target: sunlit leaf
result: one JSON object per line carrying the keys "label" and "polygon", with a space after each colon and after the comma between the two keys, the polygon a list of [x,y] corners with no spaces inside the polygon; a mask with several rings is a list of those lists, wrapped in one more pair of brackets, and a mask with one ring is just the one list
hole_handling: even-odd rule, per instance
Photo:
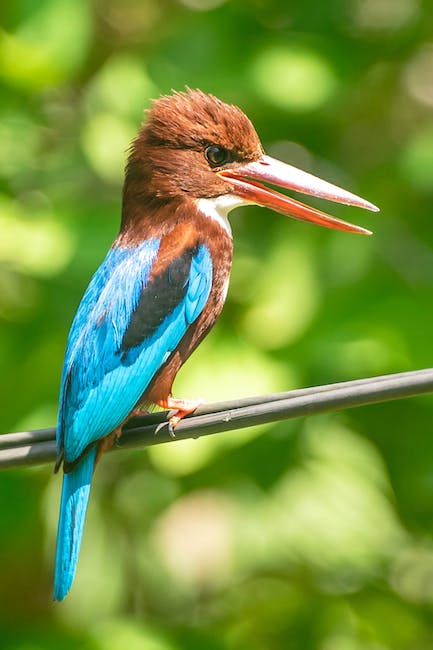
{"label": "sunlit leaf", "polygon": [[27,87],[31,90],[43,88],[63,80],[81,66],[88,50],[90,35],[90,22],[89,5],[83,0],[46,0],[34,6],[34,11],[30,12],[19,26],[15,33],[0,32],[0,73],[12,84]]}
{"label": "sunlit leaf", "polygon": [[295,111],[305,111],[315,109],[327,102],[335,93],[337,86],[337,79],[330,62],[323,56],[307,46],[282,46],[270,45],[257,54],[252,64],[251,73],[251,79],[254,90],[258,92],[265,101],[269,102],[282,109],[287,109]]}
{"label": "sunlit leaf", "polygon": [[414,133],[413,137],[409,141],[403,153],[401,161],[403,172],[409,181],[417,188],[427,191],[431,190],[433,186],[433,125],[427,125]]}
{"label": "sunlit leaf", "polygon": [[82,145],[85,153],[95,171],[106,181],[120,185],[122,180],[127,151],[130,143],[135,134],[135,130],[132,124],[126,120],[109,113],[101,113],[92,116],[83,129],[82,136]]}

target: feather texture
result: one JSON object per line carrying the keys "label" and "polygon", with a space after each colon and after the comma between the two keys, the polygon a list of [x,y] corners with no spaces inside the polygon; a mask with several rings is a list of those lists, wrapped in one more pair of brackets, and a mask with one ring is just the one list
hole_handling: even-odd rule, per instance
{"label": "feather texture", "polygon": [[80,548],[84,524],[90,492],[91,483],[96,453],[96,446],[78,463],[70,473],[64,474],[63,481],[57,542],[54,584],[54,600],[63,600],[67,594],[73,582]]}
{"label": "feather texture", "polygon": [[63,372],[57,435],[58,452],[64,459],[68,473],[64,476],[58,533],[54,598],[61,600],[66,595],[72,583],[77,562],[96,454],[96,446],[88,447],[101,440],[122,424],[139,401],[156,374],[160,370],[204,308],[211,290],[213,267],[209,249],[197,240],[181,247],[166,265],[158,257],[164,241],[154,238],[133,247],[113,247],[91,281],[79,307],[70,332]]}
{"label": "feather texture", "polygon": [[182,261],[183,271],[177,276],[173,273],[174,261],[155,280],[149,280],[153,262],[157,256],[159,241],[151,240],[134,249],[127,249],[128,254],[115,248],[111,250],[86,292],[73,324],[65,362],[64,379],[58,428],[58,445],[68,463],[76,460],[90,444],[107,435],[123,422],[140,399],[155,374],[159,370],[203,308],[209,295],[212,277],[212,262],[207,248],[203,244],[188,252]]}

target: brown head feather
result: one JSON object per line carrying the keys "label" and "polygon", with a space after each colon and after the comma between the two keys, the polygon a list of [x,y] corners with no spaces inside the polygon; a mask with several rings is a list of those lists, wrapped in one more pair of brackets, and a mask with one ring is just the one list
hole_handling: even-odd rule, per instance
{"label": "brown head feather", "polygon": [[[227,104],[215,97],[189,88],[186,92],[178,92],[155,100],[136,138],[132,144],[126,170],[123,201],[122,229],[132,220],[136,221],[147,210],[161,206],[175,199],[213,197],[229,193],[230,186],[216,175],[216,171],[259,159],[263,153],[263,149],[252,123],[238,107]],[[219,167],[212,167],[206,159],[205,150],[212,145],[216,145],[230,152],[230,162]]]}

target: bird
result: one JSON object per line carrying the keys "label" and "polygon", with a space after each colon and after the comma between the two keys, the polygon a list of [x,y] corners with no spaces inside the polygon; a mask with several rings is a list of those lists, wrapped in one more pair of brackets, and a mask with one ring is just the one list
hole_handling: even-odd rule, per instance
{"label": "bird", "polygon": [[222,309],[227,293],[233,253],[232,233],[227,214],[236,207],[255,204],[296,219],[351,233],[372,234],[369,230],[338,219],[275,190],[270,185],[373,211],[379,209],[362,198],[266,154],[253,125],[241,109],[202,91],[187,89],[154,100],[130,148],[125,170],[120,230],[105,258],[91,279],[73,319],[67,343],[62,373],[57,428],[57,456],[55,472],[63,465],[63,480],[58,527],[54,577],[54,600],[62,601],[70,590],[75,576],[94,469],[102,453],[111,447],[121,434],[122,427],[142,406],[157,405],[170,411],[168,425],[172,432],[180,420],[198,407],[201,401],[180,399],[172,397],[172,384],[180,368],[213,326]]}

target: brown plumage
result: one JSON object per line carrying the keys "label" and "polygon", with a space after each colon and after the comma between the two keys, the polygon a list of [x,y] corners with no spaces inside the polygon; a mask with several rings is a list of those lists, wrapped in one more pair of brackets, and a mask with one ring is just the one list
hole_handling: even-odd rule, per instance
{"label": "brown plumage", "polygon": [[251,123],[241,110],[203,92],[187,90],[155,101],[131,148],[126,170],[120,232],[106,258],[95,274],[81,302],[71,329],[64,364],[57,433],[58,467],[64,461],[64,474],[57,544],[54,598],[62,601],[71,587],[77,563],[93,470],[99,457],[121,433],[123,423],[135,413],[140,400],[177,411],[169,420],[172,427],[197,407],[198,401],[175,400],[171,396],[172,385],[178,370],[211,328],[222,309],[226,295],[232,258],[232,240],[227,215],[230,210],[246,203],[254,203],[296,218],[351,232],[369,232],[302,204],[263,185],[261,181],[329,199],[373,209],[372,205],[347,192],[267,156]]}
{"label": "brown plumage", "polygon": [[[181,366],[213,326],[224,304],[231,267],[233,247],[231,237],[221,223],[205,214],[199,209],[198,199],[213,199],[223,196],[243,195],[237,186],[231,184],[231,176],[252,163],[263,164],[264,150],[252,123],[238,107],[223,102],[214,96],[195,90],[188,89],[155,99],[131,147],[125,174],[121,228],[116,245],[134,245],[146,238],[162,237],[161,247],[151,275],[157,275],[173,259],[180,255],[193,241],[198,245],[205,244],[211,253],[214,266],[211,293],[204,309],[195,323],[190,326],[177,347],[146,389],[142,398],[145,403],[163,403],[171,393],[173,381]],[[223,165],[210,165],[205,152],[214,145],[229,153]],[[217,172],[224,172],[228,175],[224,177]],[[259,185],[251,182],[250,188]]]}
{"label": "brown plumage", "polygon": [[185,199],[208,198],[230,193],[231,187],[215,174],[217,168],[211,169],[203,153],[209,145],[217,145],[231,152],[233,160],[225,168],[233,168],[242,163],[258,160],[263,154],[263,148],[251,122],[239,108],[224,103],[215,97],[196,90],[160,97],[147,113],[144,121],[131,147],[126,169],[123,199],[121,230],[129,229],[142,220],[144,210],[151,212],[153,219],[159,223],[163,217],[160,208],[170,202],[175,205]]}
{"label": "brown plumage", "polygon": [[[224,304],[232,263],[233,247],[231,238],[220,225],[203,216],[198,210],[191,210],[191,206],[187,214],[188,226],[183,226],[194,238],[198,245],[205,244],[209,249],[213,263],[213,274],[211,291],[205,307],[197,319],[187,330],[179,345],[155,377],[143,395],[143,401],[147,403],[159,403],[171,395],[172,385],[179,369],[210,330],[220,314]],[[167,253],[173,255],[182,249],[177,249],[175,243],[170,248],[166,249]],[[179,226],[172,230],[173,237],[177,236],[176,230],[183,227]],[[171,239],[169,234],[166,239]]]}

